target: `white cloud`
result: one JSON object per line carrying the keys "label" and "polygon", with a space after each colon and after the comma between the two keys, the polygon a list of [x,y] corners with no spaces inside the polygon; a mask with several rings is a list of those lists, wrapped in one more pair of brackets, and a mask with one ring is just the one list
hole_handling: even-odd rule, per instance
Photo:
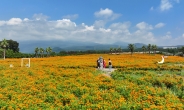
{"label": "white cloud", "polygon": [[113,43],[118,41],[131,42],[129,43],[144,42],[154,42],[154,35],[150,32],[146,32],[142,30],[140,30],[136,32],[130,32],[129,29],[131,27],[131,23],[129,22],[120,23],[115,23],[111,24],[108,28],[103,27],[97,28],[96,29],[94,25],[87,25],[83,23],[81,25],[77,25],[73,22],[67,19],[61,19],[63,20],[49,21],[44,21],[30,20],[26,20],[26,22],[22,22],[22,26],[17,25],[16,27],[12,27],[11,25],[4,25],[7,27],[3,28],[0,28],[2,32],[0,33],[0,37],[2,40],[1,36],[6,36],[6,39],[11,39],[20,41],[23,40],[73,40],[88,41],[92,42],[103,43]]}
{"label": "white cloud", "polygon": [[98,18],[100,18],[110,20],[114,20],[120,17],[122,15],[120,14],[114,13],[111,9],[105,8],[107,9],[100,9],[100,11],[95,12],[94,15]]}
{"label": "white cloud", "polygon": [[180,36],[175,38],[174,40],[177,40],[179,42],[177,43],[182,42],[183,45],[184,35],[183,33],[181,36],[180,34]]}
{"label": "white cloud", "polygon": [[90,26],[86,25],[83,23],[82,22],[82,26],[85,28],[81,30],[84,31],[94,31],[94,29],[95,31],[94,26]]}
{"label": "white cloud", "polygon": [[96,20],[93,25],[94,25],[95,28],[100,28],[105,26],[106,22],[107,21],[101,20]]}
{"label": "white cloud", "polygon": [[160,28],[166,25],[163,23],[159,23],[155,25],[155,28]]}
{"label": "white cloud", "polygon": [[172,37],[171,33],[167,32],[165,36],[161,37],[160,42],[160,44],[165,45],[163,46],[168,45],[183,45],[184,38],[184,34],[178,37]]}
{"label": "white cloud", "polygon": [[176,3],[180,3],[180,0],[161,0],[160,6],[159,7],[161,11],[166,11],[171,9],[172,7],[173,9],[173,5]]}
{"label": "white cloud", "polygon": [[[157,41],[162,45],[167,44],[168,45],[173,45],[175,39],[173,38],[172,37],[171,32],[169,30],[166,34],[166,35],[159,37],[161,38]],[[166,42],[167,42],[168,43],[166,43]]]}
{"label": "white cloud", "polygon": [[29,21],[29,19],[28,18],[24,18],[23,22],[24,21]]}
{"label": "white cloud", "polygon": [[11,18],[8,22],[7,20],[7,25],[16,25],[21,24],[22,20],[19,18]]}
{"label": "white cloud", "polygon": [[136,27],[141,30],[152,30],[153,29],[152,25],[150,25],[144,22],[141,22],[137,24]]}
{"label": "white cloud", "polygon": [[111,32],[111,29],[108,29],[100,28],[99,31],[104,32]]}
{"label": "white cloud", "polygon": [[64,19],[60,20],[57,20],[56,23],[56,28],[69,29],[69,30],[75,28],[76,26],[77,25],[73,22],[72,22],[68,19]]}
{"label": "white cloud", "polygon": [[[86,41],[102,43],[112,43],[118,41],[127,41],[131,42],[132,36],[130,31],[129,30],[131,22],[119,23],[115,23],[111,24],[108,28],[102,27],[97,28],[96,29],[94,25],[87,25],[83,23],[78,25],[77,26],[75,22],[70,21],[69,19],[65,19],[53,21],[49,21],[31,20],[27,18],[22,21],[27,21],[19,25],[15,26],[17,27],[10,25],[5,25],[2,27],[0,27],[0,31],[1,31],[0,35],[0,39],[3,39],[3,36],[6,36],[6,39],[11,39],[19,41],[30,40],[75,40]],[[8,21],[3,21],[6,22]]]}
{"label": "white cloud", "polygon": [[45,15],[44,16],[41,12],[40,14],[34,14],[33,17],[35,20],[41,20],[46,21],[49,17]]}
{"label": "white cloud", "polygon": [[107,9],[99,9],[101,10],[94,13],[94,14],[96,18],[100,18],[94,22],[95,29],[96,28],[100,28],[105,27],[106,24],[110,21],[112,21],[120,17],[122,15],[120,14],[114,13],[111,9],[105,8]]}
{"label": "white cloud", "polygon": [[173,37],[170,35],[167,35],[160,37],[165,40],[167,39],[171,39]]}
{"label": "white cloud", "polygon": [[129,22],[126,22],[122,23],[114,23],[109,26],[109,28],[113,29],[114,30],[118,30],[116,29],[120,30],[124,30],[128,29],[131,25],[131,23]]}
{"label": "white cloud", "polygon": [[151,43],[155,44],[156,40],[154,34],[151,32],[142,30],[138,30],[134,32],[133,32],[131,37],[131,41],[134,43],[141,43],[139,42],[147,44],[149,43],[153,44]]}
{"label": "white cloud", "polygon": [[109,17],[113,15],[113,11],[107,8],[103,10],[104,9],[100,9],[100,11],[96,12],[95,11],[95,16],[98,17],[105,17],[105,18]]}
{"label": "white cloud", "polygon": [[[152,33],[153,26],[145,22],[141,22],[137,24],[132,26],[130,22],[122,22],[112,23],[107,27],[105,27],[103,23],[104,23],[103,20],[95,21],[96,22],[92,25],[88,25],[84,23],[78,24],[68,19],[52,20],[41,20],[25,18],[24,19],[16,18],[17,19],[13,18],[12,19],[5,21],[0,21],[0,39],[3,39],[5,35],[7,39],[11,39],[19,41],[36,40],[63,40],[86,41],[102,43],[113,43],[118,41],[122,41],[132,43],[142,43],[149,44],[147,43],[156,44],[166,44],[170,42],[175,42],[177,45],[177,42],[182,42],[182,39],[184,39],[184,34],[180,36],[180,40],[173,40],[172,35],[171,37],[171,32],[168,32],[162,37],[155,36],[153,32]],[[135,27],[139,28],[135,30],[134,31]],[[159,25],[155,27],[162,27]],[[12,25],[10,25],[6,24],[8,23]],[[99,23],[101,25],[96,25]],[[15,25],[17,26],[13,25],[12,24],[17,24]]]}
{"label": "white cloud", "polygon": [[4,21],[0,21],[0,26],[4,25],[5,24],[7,23]]}
{"label": "white cloud", "polygon": [[126,39],[130,36],[131,36],[131,34],[129,30],[129,29],[131,25],[131,23],[130,22],[126,22],[122,23],[118,22],[120,23],[114,23],[109,26],[109,29],[111,29],[113,34],[116,35],[118,35],[121,39],[125,40]]}
{"label": "white cloud", "polygon": [[62,17],[63,19],[67,19],[74,20],[78,18],[78,14],[75,14],[71,15],[67,15]]}
{"label": "white cloud", "polygon": [[161,0],[160,9],[161,11],[165,11],[168,10],[173,7],[173,6],[169,0]]}

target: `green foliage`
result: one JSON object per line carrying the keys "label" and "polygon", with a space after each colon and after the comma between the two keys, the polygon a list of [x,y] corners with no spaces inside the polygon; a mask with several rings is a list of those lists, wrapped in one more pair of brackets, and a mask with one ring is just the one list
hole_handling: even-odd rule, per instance
{"label": "green foliage", "polygon": [[8,45],[9,44],[7,48],[5,49],[9,49],[14,51],[12,52],[19,52],[19,43],[16,41],[11,40],[7,40]]}
{"label": "green foliage", "polygon": [[131,53],[131,55],[132,55],[135,49],[135,48],[134,44],[128,44],[128,48]]}
{"label": "green foliage", "polygon": [[180,49],[180,50],[183,54],[184,57],[184,47],[183,45]]}
{"label": "green foliage", "polygon": [[17,52],[12,52],[14,51],[9,49],[7,50],[6,51],[6,58],[27,58],[34,57],[34,54],[28,54]]}
{"label": "green foliage", "polygon": [[78,97],[79,98],[81,98],[84,93],[85,95],[86,91],[85,89],[75,88],[77,89],[73,90],[74,95]]}
{"label": "green foliage", "polygon": [[[178,97],[178,98],[183,99],[184,99],[184,87],[183,79],[177,79],[177,77],[173,75],[176,72],[174,71],[170,71],[164,72],[166,70],[161,70],[159,71],[163,71],[162,73],[162,77],[158,77],[157,72],[155,71],[146,71],[138,70],[134,71],[130,70],[126,70],[125,67],[122,72],[122,69],[119,69],[116,71],[111,75],[113,79],[118,80],[127,80],[135,84],[139,85],[152,87],[157,88],[166,88]],[[130,97],[129,96],[129,91],[127,89],[120,87],[115,89],[126,98]],[[159,94],[158,95],[162,97],[165,97],[168,91],[164,91]],[[156,101],[155,104],[158,105],[162,105],[159,103],[161,103],[160,101]],[[174,80],[179,80],[178,82],[174,82]],[[183,86],[181,86],[182,84]],[[168,80],[169,79],[171,80]]]}
{"label": "green foliage", "polygon": [[119,86],[115,88],[117,92],[121,95],[127,100],[131,97],[130,96],[131,90],[127,88],[126,87],[126,86],[119,87]]}
{"label": "green foliage", "polygon": [[56,102],[55,101],[55,100],[54,96],[48,94],[46,97],[45,102],[52,103]]}
{"label": "green foliage", "polygon": [[34,76],[34,73],[31,71],[30,71],[27,73],[31,76]]}
{"label": "green foliage", "polygon": [[149,52],[150,55],[151,48],[151,44],[148,44],[147,48]]}

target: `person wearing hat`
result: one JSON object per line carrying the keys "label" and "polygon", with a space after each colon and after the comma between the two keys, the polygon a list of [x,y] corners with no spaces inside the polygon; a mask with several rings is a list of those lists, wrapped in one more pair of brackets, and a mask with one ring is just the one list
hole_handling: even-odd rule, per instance
{"label": "person wearing hat", "polygon": [[112,67],[112,63],[110,59],[110,57],[108,62],[109,66],[109,70],[111,71]]}

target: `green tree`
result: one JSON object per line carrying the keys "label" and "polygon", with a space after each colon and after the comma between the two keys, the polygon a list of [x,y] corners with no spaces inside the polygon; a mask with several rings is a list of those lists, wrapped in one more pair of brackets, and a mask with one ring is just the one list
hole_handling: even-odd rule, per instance
{"label": "green tree", "polygon": [[52,48],[50,47],[48,47],[49,57],[51,53],[52,52]]}
{"label": "green tree", "polygon": [[113,51],[113,48],[110,48],[110,52],[112,55]]}
{"label": "green tree", "polygon": [[152,48],[154,52],[155,55],[157,48],[157,46],[156,45],[152,45]]}
{"label": "green tree", "polygon": [[142,48],[144,54],[146,49],[146,46],[143,45]]}
{"label": "green tree", "polygon": [[45,50],[46,54],[47,52],[47,58],[49,54],[49,51],[47,47]]}
{"label": "green tree", "polygon": [[128,44],[128,49],[130,50],[131,54],[132,56],[135,48],[134,44]]}
{"label": "green tree", "polygon": [[113,51],[116,55],[117,49],[117,48],[113,48]]}
{"label": "green tree", "polygon": [[51,47],[47,47],[49,48],[45,48],[47,49],[45,50],[47,54],[47,57],[50,56],[51,51],[52,53],[52,48]]}
{"label": "green tree", "polygon": [[7,39],[3,39],[1,43],[1,47],[2,46],[4,50],[4,55],[3,53],[4,59],[5,61],[5,56],[6,52],[5,54],[6,48],[8,45],[9,45],[7,41],[5,40]]}
{"label": "green tree", "polygon": [[14,51],[12,52],[19,52],[19,43],[16,41],[11,40],[7,40],[8,44],[9,44],[7,49],[10,49]]}
{"label": "green tree", "polygon": [[4,49],[0,48],[0,54],[2,58],[4,54]]}
{"label": "green tree", "polygon": [[38,55],[39,49],[37,46],[35,49],[35,54],[38,59]]}
{"label": "green tree", "polygon": [[44,51],[46,51],[42,48],[39,49],[40,53],[40,57],[43,57],[44,55]]}
{"label": "green tree", "polygon": [[181,53],[182,52],[184,58],[184,47],[183,45],[180,49]]}
{"label": "green tree", "polygon": [[118,50],[117,51],[120,53],[122,52],[122,48],[120,47],[116,49]]}
{"label": "green tree", "polygon": [[11,49],[7,49],[6,52],[6,57],[9,58],[15,58],[15,54],[17,54]]}
{"label": "green tree", "polygon": [[151,44],[148,44],[147,48],[149,52],[150,55],[151,48]]}

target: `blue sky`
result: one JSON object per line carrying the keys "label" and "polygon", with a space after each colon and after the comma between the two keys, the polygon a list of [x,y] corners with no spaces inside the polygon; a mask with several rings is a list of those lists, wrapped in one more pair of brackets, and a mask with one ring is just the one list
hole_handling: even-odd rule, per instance
{"label": "blue sky", "polygon": [[100,43],[108,43],[108,44],[121,41],[123,42],[136,43],[155,44],[160,46],[163,45],[183,45],[184,37],[184,0],[1,0],[0,7],[0,39],[11,39],[19,41],[40,40],[63,40],[86,41]]}

